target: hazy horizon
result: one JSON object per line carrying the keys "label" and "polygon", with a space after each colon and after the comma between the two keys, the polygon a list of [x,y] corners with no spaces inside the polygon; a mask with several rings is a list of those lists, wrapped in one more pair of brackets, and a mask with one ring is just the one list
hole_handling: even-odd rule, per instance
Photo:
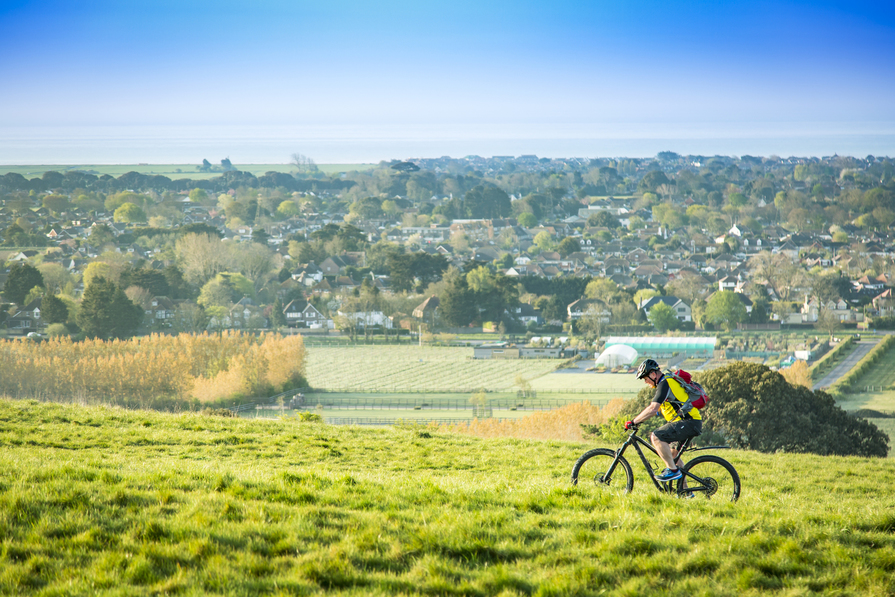
{"label": "hazy horizon", "polygon": [[546,5],[538,2],[444,3],[334,1],[329,3],[272,1],[255,6],[233,1],[72,2],[22,0],[0,3],[0,77],[8,84],[0,102],[0,163],[190,163],[229,157],[236,163],[284,163],[297,151],[323,164],[439,156],[539,154],[549,157],[648,156],[664,150],[707,155],[895,155],[895,6],[881,2],[720,2],[671,5],[655,0],[620,3],[560,1]]}

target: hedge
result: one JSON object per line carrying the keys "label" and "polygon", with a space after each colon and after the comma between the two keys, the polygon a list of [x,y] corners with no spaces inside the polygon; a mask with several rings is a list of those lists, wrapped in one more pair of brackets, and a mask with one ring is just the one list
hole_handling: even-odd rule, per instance
{"label": "hedge", "polygon": [[846,374],[830,387],[830,392],[849,393],[852,389],[852,385],[880,359],[884,355],[895,345],[895,336],[890,336],[885,337]]}

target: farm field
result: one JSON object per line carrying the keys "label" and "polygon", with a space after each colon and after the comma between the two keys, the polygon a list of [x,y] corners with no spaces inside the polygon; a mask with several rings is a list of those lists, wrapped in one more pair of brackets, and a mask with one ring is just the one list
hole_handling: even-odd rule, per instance
{"label": "farm field", "polygon": [[514,389],[518,374],[531,380],[551,372],[565,362],[555,359],[473,360],[473,348],[441,348],[410,346],[362,346],[341,348],[314,346],[307,349],[307,380],[311,387],[329,390],[385,392],[471,392],[480,389],[491,391],[505,391]]}
{"label": "farm field", "polygon": [[[530,408],[549,409],[584,400],[603,405],[614,397],[633,397],[641,384],[632,375],[552,372],[568,361],[553,360],[473,360],[471,348],[452,348],[405,346],[384,346],[334,347],[312,346],[307,351],[307,378],[311,387],[334,391],[306,393],[304,408],[323,407],[317,411],[330,422],[376,424],[377,419],[391,423],[398,417],[417,421],[436,420],[473,420],[470,397],[483,388],[494,418],[515,418],[529,411],[509,409],[521,403]],[[518,398],[516,380],[520,375],[529,381],[536,397]],[[397,417],[394,408],[407,408],[407,416]],[[447,410],[441,414],[434,414],[433,408]]]}
{"label": "farm field", "polygon": [[870,393],[843,394],[836,397],[836,403],[845,410],[852,411],[864,408],[881,411],[891,411],[895,412],[895,390],[888,390]]}
{"label": "farm field", "polygon": [[139,595],[458,594],[471,595],[703,595],[786,594],[891,595],[895,591],[895,496],[887,487],[895,472],[895,460],[723,451],[743,479],[743,495],[736,504],[702,500],[679,500],[657,493],[637,467],[633,494],[598,493],[586,484],[572,488],[568,479],[573,462],[589,445],[574,442],[480,439],[427,429],[402,428],[370,429],[286,420],[253,420],[0,400],[0,534],[0,595]]}
{"label": "farm field", "polygon": [[620,396],[629,395],[634,395],[644,387],[644,382],[636,378],[634,374],[626,373],[549,373],[531,381],[531,387],[540,394],[567,391],[571,390],[586,393],[592,392],[597,393],[606,393]]}
{"label": "farm field", "polygon": [[[172,179],[187,178],[199,180],[209,179],[220,176],[223,172],[201,172],[196,170],[197,164],[104,164],[102,165],[0,165],[0,175],[12,172],[20,174],[28,178],[33,178],[42,176],[44,172],[51,171],[63,172],[71,170],[78,170],[85,171],[99,175],[107,174],[116,177],[131,171],[147,174],[163,175]],[[290,164],[233,164],[238,170],[248,172],[258,176],[270,171],[290,173],[296,169]],[[318,169],[327,174],[357,170],[365,170],[373,168],[375,164],[317,164]]]}

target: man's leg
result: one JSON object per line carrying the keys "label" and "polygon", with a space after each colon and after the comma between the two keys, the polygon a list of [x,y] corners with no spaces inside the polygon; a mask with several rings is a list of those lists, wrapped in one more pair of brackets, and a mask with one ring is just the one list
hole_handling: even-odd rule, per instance
{"label": "man's leg", "polygon": [[674,456],[669,443],[663,442],[653,433],[650,438],[652,444],[656,449],[660,457],[664,462],[668,468],[674,470],[678,468],[675,462],[676,453]]}

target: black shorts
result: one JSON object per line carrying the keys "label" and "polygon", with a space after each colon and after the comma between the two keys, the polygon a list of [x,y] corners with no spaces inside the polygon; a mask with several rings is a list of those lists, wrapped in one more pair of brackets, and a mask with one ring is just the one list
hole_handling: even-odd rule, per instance
{"label": "black shorts", "polygon": [[689,419],[681,421],[671,422],[664,425],[653,432],[659,440],[666,443],[681,442],[701,434],[702,420]]}

